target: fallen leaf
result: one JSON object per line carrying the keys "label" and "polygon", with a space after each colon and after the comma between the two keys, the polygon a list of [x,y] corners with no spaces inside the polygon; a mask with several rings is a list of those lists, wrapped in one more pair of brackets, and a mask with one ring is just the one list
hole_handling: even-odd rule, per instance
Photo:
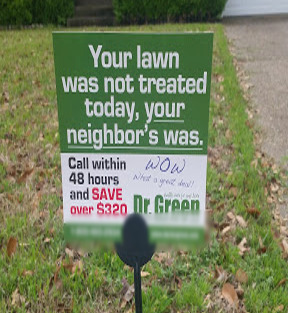
{"label": "fallen leaf", "polygon": [[54,285],[57,290],[58,290],[62,289],[63,285],[63,284],[62,280],[58,279],[55,283],[55,285]]}
{"label": "fallen leaf", "polygon": [[165,265],[169,267],[172,266],[174,259],[172,258],[168,258],[167,260],[166,258]]}
{"label": "fallen leaf", "polygon": [[84,268],[83,261],[81,260],[76,261],[73,265],[72,272],[73,274],[77,272],[79,275],[83,270],[83,266]]}
{"label": "fallen leaf", "polygon": [[45,140],[44,139],[44,134],[41,132],[40,132],[38,140],[41,141]]}
{"label": "fallen leaf", "polygon": [[238,194],[238,190],[237,187],[230,187],[229,192],[229,194],[234,196],[236,198]]}
{"label": "fallen leaf", "polygon": [[279,306],[275,308],[275,312],[280,312],[284,310],[284,305],[279,305]]}
{"label": "fallen leaf", "polygon": [[73,258],[74,254],[73,250],[69,249],[70,248],[65,248],[65,253],[71,258]]}
{"label": "fallen leaf", "polygon": [[17,239],[13,237],[10,237],[7,244],[7,253],[8,257],[10,257],[16,252],[17,244]]}
{"label": "fallen leaf", "polygon": [[73,270],[72,272],[74,265],[73,263],[64,263],[66,264],[62,264],[63,268],[70,272],[71,273],[73,273]]}
{"label": "fallen leaf", "polygon": [[274,198],[269,196],[267,197],[267,201],[270,205],[271,204],[277,201],[273,199]]}
{"label": "fallen leaf", "polygon": [[228,275],[226,271],[220,266],[216,266],[215,269],[214,278],[215,278],[217,282],[221,283],[226,282]]}
{"label": "fallen leaf", "polygon": [[30,168],[26,169],[23,173],[17,180],[17,182],[18,184],[23,182],[27,180],[25,179],[29,178],[27,177],[31,175],[34,170],[34,168]]}
{"label": "fallen leaf", "polygon": [[51,241],[51,238],[46,237],[43,242],[45,243],[43,244],[48,243]]}
{"label": "fallen leaf", "polygon": [[264,245],[261,237],[259,237],[259,243],[260,247],[257,251],[258,254],[262,254],[266,253],[267,249]]}
{"label": "fallen leaf", "polygon": [[267,252],[267,248],[265,246],[263,247],[258,249],[257,252],[259,255],[263,254]]}
{"label": "fallen leaf", "polygon": [[227,215],[227,217],[230,218],[228,219],[232,221],[235,220],[235,216],[232,212],[228,212]]}
{"label": "fallen leaf", "polygon": [[213,301],[211,299],[211,294],[209,294],[205,297],[204,302],[205,304],[206,302],[206,307],[207,309],[211,309],[213,305]]}
{"label": "fallen leaf", "polygon": [[126,306],[126,304],[132,300],[134,295],[134,285],[129,285],[129,284],[126,279],[127,278],[123,278],[122,281],[122,285],[123,287],[121,291],[122,298],[121,307],[122,308]]}
{"label": "fallen leaf", "polygon": [[3,91],[2,96],[4,100],[4,103],[9,103],[9,92],[5,91]]}
{"label": "fallen leaf", "polygon": [[24,302],[25,304],[25,298],[21,295],[20,294],[18,288],[16,288],[16,289],[12,294],[12,303],[11,303],[13,307],[20,307]]}
{"label": "fallen leaf", "polygon": [[133,302],[132,306],[128,309],[129,310],[124,313],[134,313],[135,311],[135,305]]}
{"label": "fallen leaf", "polygon": [[[225,133],[225,137],[229,140],[232,138],[232,134],[230,129],[227,129]],[[237,196],[237,192],[235,197],[235,195],[234,194],[235,198]],[[231,187],[234,188],[236,187]]]}
{"label": "fallen leaf", "polygon": [[176,252],[178,253],[177,254],[182,257],[185,257],[188,253],[188,251],[180,250]]}
{"label": "fallen leaf", "polygon": [[133,272],[133,267],[127,266],[129,265],[124,264],[124,265],[123,269],[128,271]]}
{"label": "fallen leaf", "polygon": [[145,271],[141,271],[141,277],[143,277],[143,278],[151,275],[150,274],[150,273]]}
{"label": "fallen leaf", "polygon": [[280,226],[280,233],[285,236],[288,236],[288,231],[286,227],[284,226]]}
{"label": "fallen leaf", "polygon": [[229,226],[225,227],[222,231],[223,236],[224,235],[230,231],[231,230],[231,226]]}
{"label": "fallen leaf", "polygon": [[154,258],[157,262],[161,264],[163,263],[167,266],[171,266],[173,263],[173,258],[171,258],[171,256],[169,252],[159,252],[155,254],[154,253]]}
{"label": "fallen leaf", "polygon": [[12,194],[7,194],[7,197],[10,202],[14,203],[15,198],[14,197]]}
{"label": "fallen leaf", "polygon": [[272,183],[270,186],[270,190],[274,193],[276,193],[279,189],[279,185],[275,183]]}
{"label": "fallen leaf", "polygon": [[244,270],[240,269],[238,269],[236,273],[236,276],[235,277],[238,282],[243,283],[247,283],[248,281],[248,276]]}
{"label": "fallen leaf", "polygon": [[224,76],[223,76],[219,74],[217,74],[216,77],[217,81],[221,83],[222,82],[224,81]]}
{"label": "fallen leaf", "polygon": [[264,246],[263,242],[261,237],[259,236],[258,240],[259,242],[260,248],[263,248]]}
{"label": "fallen leaf", "polygon": [[34,275],[34,272],[30,270],[23,270],[22,272],[22,276],[27,277],[25,276],[30,276]]}
{"label": "fallen leaf", "polygon": [[37,194],[36,192],[32,199],[31,204],[32,209],[35,210],[39,208],[40,201],[42,196],[42,193],[41,192],[37,192]]}
{"label": "fallen leaf", "polygon": [[244,237],[240,243],[238,245],[239,251],[239,255],[243,256],[245,252],[249,251],[251,249],[244,246],[247,244],[247,239]]}
{"label": "fallen leaf", "polygon": [[218,224],[214,225],[217,226],[215,227],[222,231],[227,227],[231,226],[230,225],[228,222],[223,222],[223,223],[216,225]]}
{"label": "fallen leaf", "polygon": [[182,287],[182,281],[178,276],[174,275],[174,279],[176,283],[178,288],[181,289]]}
{"label": "fallen leaf", "polygon": [[242,216],[237,215],[236,218],[237,221],[242,228],[246,228],[247,227],[247,223],[246,222]]}
{"label": "fallen leaf", "polygon": [[53,277],[54,283],[56,283],[59,279],[59,274],[61,267],[62,266],[60,266],[56,268],[56,271]]}
{"label": "fallen leaf", "polygon": [[256,159],[254,159],[250,164],[252,168],[253,166],[256,170],[258,164],[258,160]]}
{"label": "fallen leaf", "polygon": [[49,291],[51,292],[53,288],[57,288],[55,289],[59,290],[61,289],[63,285],[62,280],[60,280],[59,275],[59,271],[60,273],[61,266],[58,266],[56,269],[56,270],[54,274],[51,278],[49,284]]}
{"label": "fallen leaf", "polygon": [[288,244],[286,240],[284,238],[282,241],[283,251],[288,254]]}
{"label": "fallen leaf", "polygon": [[8,165],[6,169],[7,174],[10,176],[15,177],[16,175],[16,166],[14,165]]}
{"label": "fallen leaf", "polygon": [[276,287],[277,288],[283,285],[288,281],[286,280],[288,279],[284,278],[280,280]]}
{"label": "fallen leaf", "polygon": [[232,285],[229,283],[225,283],[222,289],[222,294],[224,298],[228,301],[230,305],[237,305],[238,301],[238,297],[233,285]]}
{"label": "fallen leaf", "polygon": [[260,211],[257,209],[253,207],[248,209],[247,208],[247,213],[251,215],[255,218],[258,218],[260,214]]}
{"label": "fallen leaf", "polygon": [[238,296],[238,298],[243,299],[244,294],[244,290],[242,288],[240,284],[236,290],[236,292]]}
{"label": "fallen leaf", "polygon": [[272,231],[274,240],[278,241],[276,240],[280,238],[280,231],[279,233],[277,229],[273,229]]}

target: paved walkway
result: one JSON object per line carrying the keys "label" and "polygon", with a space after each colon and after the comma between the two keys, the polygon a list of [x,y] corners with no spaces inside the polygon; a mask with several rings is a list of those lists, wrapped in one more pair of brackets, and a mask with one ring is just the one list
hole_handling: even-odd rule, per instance
{"label": "paved walkway", "polygon": [[[274,16],[272,17],[259,17],[239,18],[231,19],[224,21],[225,28],[228,38],[232,43],[235,48],[236,57],[243,67],[245,71],[250,77],[250,82],[253,86],[251,91],[252,105],[259,112],[257,118],[259,128],[260,126],[262,137],[262,150],[269,156],[275,159],[277,163],[282,165],[288,172],[288,16]],[[288,218],[288,198],[286,194],[284,203],[278,207],[283,218]]]}
{"label": "paved walkway", "polygon": [[250,82],[253,86],[251,94],[253,104],[259,112],[258,121],[263,135],[262,140],[262,150],[281,164],[288,170],[288,16],[274,16],[272,17],[259,17],[239,18],[224,20],[225,29],[228,37],[236,49],[237,58],[244,67],[245,72],[250,76]]}

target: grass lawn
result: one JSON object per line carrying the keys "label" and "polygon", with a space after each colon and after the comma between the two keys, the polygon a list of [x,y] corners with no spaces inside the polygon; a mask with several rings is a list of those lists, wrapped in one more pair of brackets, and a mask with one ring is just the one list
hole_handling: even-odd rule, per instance
{"label": "grass lawn", "polygon": [[[0,302],[0,312],[133,312],[132,301],[126,302],[121,293],[124,277],[132,285],[133,274],[119,259],[114,252],[94,251],[86,255],[67,249],[63,238],[60,156],[51,27],[36,30],[0,31],[0,141]],[[288,270],[287,261],[279,244],[279,233],[272,220],[272,211],[281,173],[257,152],[254,143],[253,122],[248,119],[248,107],[239,84],[222,25],[216,24],[211,25],[187,24],[121,28],[121,30],[144,31],[205,31],[210,30],[215,31],[210,124],[208,180],[207,185],[207,208],[213,224],[209,245],[197,253],[158,254],[144,267],[143,288],[144,313],[180,312],[288,312]],[[237,292],[239,303],[236,311],[222,296],[221,290],[225,283],[230,283]],[[7,241],[14,236],[18,243],[13,257],[7,256]],[[11,242],[10,249],[14,250]]]}

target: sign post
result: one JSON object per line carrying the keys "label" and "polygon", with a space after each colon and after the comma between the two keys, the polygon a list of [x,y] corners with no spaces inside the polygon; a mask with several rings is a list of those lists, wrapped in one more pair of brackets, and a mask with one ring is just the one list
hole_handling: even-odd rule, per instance
{"label": "sign post", "polygon": [[123,244],[116,244],[116,250],[121,260],[126,264],[134,269],[134,279],[135,299],[135,303],[136,313],[142,313],[142,303],[141,280],[141,267],[151,260],[155,250],[155,246],[149,243],[148,233],[148,229],[146,224],[143,218],[138,214],[131,214],[126,220],[123,229]]}
{"label": "sign post", "polygon": [[81,240],[118,242],[116,248],[120,259],[134,268],[136,305],[137,313],[142,311],[140,267],[150,260],[154,252],[154,243],[190,244],[201,242],[204,237],[208,128],[213,41],[213,33],[138,33],[54,32],[53,37],[60,139],[63,194],[64,232],[66,241]]}

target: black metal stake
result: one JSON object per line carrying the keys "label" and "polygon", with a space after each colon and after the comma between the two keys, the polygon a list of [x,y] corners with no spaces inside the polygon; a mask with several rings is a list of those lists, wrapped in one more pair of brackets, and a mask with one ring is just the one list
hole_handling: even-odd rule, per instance
{"label": "black metal stake", "polygon": [[141,269],[138,264],[137,261],[134,268],[134,281],[135,297],[135,301],[136,313],[142,313],[142,299],[141,280]]}
{"label": "black metal stake", "polygon": [[123,262],[129,266],[134,268],[134,278],[135,300],[136,313],[142,313],[142,302],[141,279],[141,267],[149,261],[150,261],[155,251],[155,245],[149,243],[148,236],[148,229],[146,224],[144,220],[140,215],[136,214],[130,214],[127,218],[124,224],[123,231],[123,241],[121,244],[117,243],[116,246],[116,250],[118,255]]}

